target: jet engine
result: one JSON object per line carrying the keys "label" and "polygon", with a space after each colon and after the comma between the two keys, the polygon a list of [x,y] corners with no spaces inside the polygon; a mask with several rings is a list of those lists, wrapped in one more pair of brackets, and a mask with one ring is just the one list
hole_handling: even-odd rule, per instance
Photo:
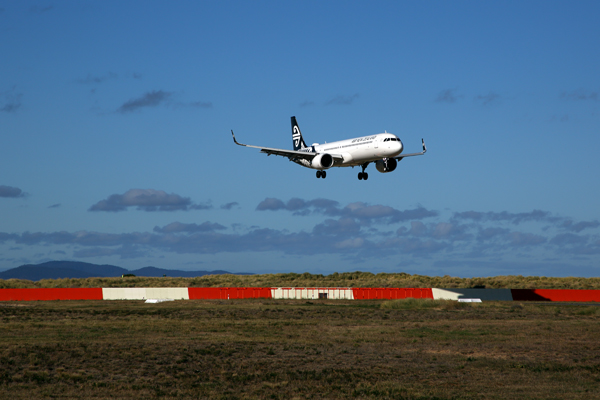
{"label": "jet engine", "polygon": [[334,161],[332,156],[330,154],[324,153],[320,153],[322,154],[319,154],[313,158],[311,164],[311,168],[316,169],[322,170],[323,169],[327,169],[333,166]]}
{"label": "jet engine", "polygon": [[385,158],[375,162],[376,169],[380,172],[383,173],[391,172],[395,170],[397,166],[397,160],[393,158]]}

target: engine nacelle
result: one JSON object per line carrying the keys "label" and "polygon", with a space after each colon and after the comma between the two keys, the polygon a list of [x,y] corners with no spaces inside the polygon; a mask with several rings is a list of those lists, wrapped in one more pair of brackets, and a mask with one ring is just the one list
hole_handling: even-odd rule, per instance
{"label": "engine nacelle", "polygon": [[376,169],[380,172],[383,173],[391,172],[395,170],[397,166],[397,160],[393,158],[385,158],[375,162]]}
{"label": "engine nacelle", "polygon": [[332,167],[334,162],[333,158],[330,154],[324,153],[320,153],[322,154],[319,154],[313,158],[311,164],[311,168],[316,169],[322,170],[324,169],[328,169]]}

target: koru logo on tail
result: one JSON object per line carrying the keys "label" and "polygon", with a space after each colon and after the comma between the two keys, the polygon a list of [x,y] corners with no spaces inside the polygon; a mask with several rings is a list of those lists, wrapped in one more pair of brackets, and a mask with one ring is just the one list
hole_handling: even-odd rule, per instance
{"label": "koru logo on tail", "polygon": [[297,125],[293,127],[293,139],[295,148],[299,148],[300,147],[301,135],[300,131]]}

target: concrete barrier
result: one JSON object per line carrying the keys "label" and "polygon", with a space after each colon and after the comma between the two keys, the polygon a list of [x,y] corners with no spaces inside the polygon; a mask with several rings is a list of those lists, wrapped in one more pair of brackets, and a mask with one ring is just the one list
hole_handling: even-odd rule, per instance
{"label": "concrete barrier", "polygon": [[23,289],[0,289],[0,301],[27,301],[60,300],[103,300],[103,293],[101,288],[25,288]]}
{"label": "concrete barrier", "polygon": [[483,301],[513,301],[512,293],[510,289],[444,289],[432,288],[433,299],[438,300],[458,300],[462,298],[475,298],[480,299]]}
{"label": "concrete barrier", "polygon": [[237,299],[260,298],[289,299],[350,299],[398,299],[413,298],[458,300],[463,299],[480,299],[484,301],[549,301],[572,302],[600,302],[600,290],[536,289],[471,289],[409,288],[329,288],[325,287],[305,288],[280,287],[272,288],[236,288],[38,288],[16,289],[0,289],[0,301],[72,300],[132,300],[165,299],[183,300],[194,299]]}
{"label": "concrete barrier", "polygon": [[279,288],[271,288],[271,297],[275,299],[309,299],[313,300],[322,299],[346,299],[350,300],[354,299],[352,288],[291,288],[281,287]]}
{"label": "concrete barrier", "polygon": [[105,300],[135,300],[158,299],[175,299],[182,300],[180,299],[189,300],[189,295],[188,288],[102,288],[103,298]]}
{"label": "concrete barrier", "polygon": [[428,288],[353,288],[353,299],[404,299],[409,298],[426,299],[433,299],[432,289]]}
{"label": "concrete barrier", "polygon": [[189,300],[189,293],[188,288],[146,288],[146,299],[166,299],[185,300]]}
{"label": "concrete barrier", "polygon": [[600,302],[600,290],[582,290],[560,289],[511,289],[513,300],[518,301],[550,301],[573,302]]}
{"label": "concrete barrier", "polygon": [[225,300],[230,299],[264,298],[271,298],[272,288],[260,288],[256,287],[252,288],[242,288],[238,287],[234,288],[210,288],[206,287],[202,288],[196,288],[190,287],[188,289],[189,295],[189,299],[221,299]]}

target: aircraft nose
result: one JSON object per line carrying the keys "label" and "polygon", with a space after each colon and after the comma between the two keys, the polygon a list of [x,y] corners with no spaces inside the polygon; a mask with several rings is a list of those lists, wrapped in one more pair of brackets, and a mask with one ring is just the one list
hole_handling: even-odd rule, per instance
{"label": "aircraft nose", "polygon": [[397,149],[399,155],[403,150],[403,144],[399,138],[397,142],[395,142],[397,145]]}

